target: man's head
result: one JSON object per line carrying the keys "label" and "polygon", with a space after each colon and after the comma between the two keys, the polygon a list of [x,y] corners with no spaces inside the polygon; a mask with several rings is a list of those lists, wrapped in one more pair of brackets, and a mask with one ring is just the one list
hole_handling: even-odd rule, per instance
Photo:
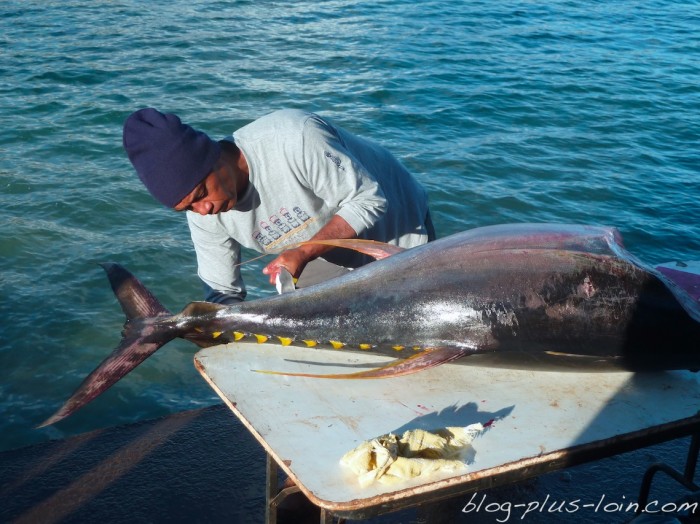
{"label": "man's head", "polygon": [[140,179],[155,198],[168,207],[173,208],[207,177],[214,168],[221,153],[221,148],[219,143],[210,139],[207,135],[185,124],[174,114],[164,114],[152,108],[145,108],[131,114],[125,122],[123,132],[123,142],[124,148]]}
{"label": "man's head", "polygon": [[[237,203],[240,191],[244,190],[247,185],[247,171],[242,171],[241,166],[237,166],[239,155],[239,150],[233,143],[226,141],[219,142],[222,150],[220,158],[210,174],[200,183],[184,198],[172,208],[177,211],[191,211],[203,215],[216,214],[231,210]],[[243,159],[243,165],[247,165]]]}

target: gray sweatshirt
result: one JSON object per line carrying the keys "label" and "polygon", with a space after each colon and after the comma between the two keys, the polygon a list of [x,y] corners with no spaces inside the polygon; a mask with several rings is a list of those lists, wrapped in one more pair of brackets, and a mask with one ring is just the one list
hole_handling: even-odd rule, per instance
{"label": "gray sweatshirt", "polygon": [[[249,185],[233,209],[227,212],[204,216],[188,211],[187,217],[197,257],[199,278],[211,289],[241,299],[245,298],[245,288],[240,272],[240,245],[262,253],[280,253],[288,246],[312,238],[335,214],[345,219],[360,237],[410,248],[427,242],[426,220],[428,209],[426,192],[391,153],[374,142],[358,137],[314,114],[298,110],[280,110],[260,118],[234,132],[233,140],[245,156],[249,169]],[[356,267],[367,262],[368,258],[347,250],[337,249],[323,255],[326,260],[348,267]]]}

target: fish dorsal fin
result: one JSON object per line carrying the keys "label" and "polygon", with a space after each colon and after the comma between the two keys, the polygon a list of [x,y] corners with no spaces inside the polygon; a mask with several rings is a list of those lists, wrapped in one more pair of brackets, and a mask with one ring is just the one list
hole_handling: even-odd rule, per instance
{"label": "fish dorsal fin", "polygon": [[462,358],[474,352],[472,349],[436,348],[425,350],[408,358],[395,360],[384,366],[354,373],[340,374],[326,374],[292,373],[262,370],[254,370],[261,373],[288,376],[334,379],[370,379],[396,377],[411,374]]}
{"label": "fish dorsal fin", "polygon": [[376,241],[361,239],[329,239],[325,240],[311,240],[300,243],[299,245],[311,244],[332,246],[354,250],[374,258],[380,260],[401,252],[406,249],[394,245]]}

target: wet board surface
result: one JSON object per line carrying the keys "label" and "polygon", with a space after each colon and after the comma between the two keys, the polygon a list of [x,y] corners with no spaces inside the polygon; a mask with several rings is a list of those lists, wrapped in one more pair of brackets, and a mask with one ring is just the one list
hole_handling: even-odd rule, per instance
{"label": "wet board surface", "polygon": [[[568,451],[585,449],[593,455],[586,460],[609,456],[617,441],[633,439],[635,448],[654,443],[644,441],[670,428],[698,428],[700,401],[700,376],[684,371],[637,374],[625,372],[591,372],[585,373],[511,370],[455,364],[448,364],[409,376],[377,380],[335,380],[259,374],[253,370],[336,373],[357,370],[357,366],[374,366],[387,361],[386,357],[340,351],[239,343],[199,350],[194,361],[204,377],[261,444],[316,505],[346,516],[361,515],[360,509],[379,505],[390,506],[410,497],[425,496],[494,475],[509,474],[514,479],[565,466]],[[433,475],[396,485],[375,484],[360,489],[356,478],[338,463],[341,456],[363,441],[390,432],[398,433],[415,428],[431,429],[493,422],[473,443],[474,453],[466,472]]]}

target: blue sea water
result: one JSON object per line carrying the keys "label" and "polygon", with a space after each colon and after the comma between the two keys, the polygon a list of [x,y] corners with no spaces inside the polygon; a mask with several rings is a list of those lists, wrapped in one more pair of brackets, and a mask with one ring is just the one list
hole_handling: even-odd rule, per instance
{"label": "blue sea water", "polygon": [[[184,217],[160,207],[140,185],[121,147],[121,123],[131,111],[147,105],[178,113],[185,121],[218,138],[277,108],[294,107],[317,111],[353,131],[381,142],[405,163],[428,190],[439,237],[482,225],[512,222],[572,222],[618,226],[629,250],[649,263],[700,258],[700,3],[696,1],[486,1],[324,0],[287,2],[246,0],[68,1],[5,0],[0,5],[0,365],[0,450],[217,403],[218,399],[192,366],[193,346],[181,341],[170,344],[91,405],[56,427],[34,430],[117,343],[124,318],[97,263],[112,260],[128,267],[173,311],[202,296]],[[244,267],[251,299],[272,293],[259,271],[264,260]]]}

